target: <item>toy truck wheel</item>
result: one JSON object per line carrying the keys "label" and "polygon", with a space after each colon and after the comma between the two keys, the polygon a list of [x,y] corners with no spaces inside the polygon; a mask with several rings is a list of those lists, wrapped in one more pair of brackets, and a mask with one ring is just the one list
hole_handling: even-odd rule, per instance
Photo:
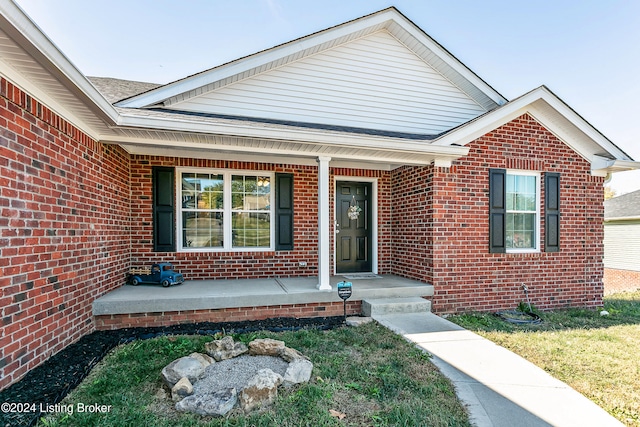
{"label": "toy truck wheel", "polygon": [[136,286],[140,284],[141,282],[139,278],[137,277],[133,277],[131,278],[130,279],[130,284],[134,286]]}
{"label": "toy truck wheel", "polygon": [[164,287],[169,287],[171,283],[170,282],[169,280],[165,279],[161,282],[161,285]]}

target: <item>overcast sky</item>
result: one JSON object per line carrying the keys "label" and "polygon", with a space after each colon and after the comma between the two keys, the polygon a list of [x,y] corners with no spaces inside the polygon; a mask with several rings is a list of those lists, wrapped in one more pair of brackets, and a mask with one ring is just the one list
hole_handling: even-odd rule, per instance
{"label": "overcast sky", "polygon": [[[20,5],[70,60],[86,75],[162,83],[166,83],[376,11],[393,5],[505,97],[511,99],[544,84],[594,126],[634,159],[640,159],[640,1],[546,0],[528,1],[496,0],[290,0],[16,0]],[[640,189],[640,172],[615,174],[610,184],[620,194]]]}

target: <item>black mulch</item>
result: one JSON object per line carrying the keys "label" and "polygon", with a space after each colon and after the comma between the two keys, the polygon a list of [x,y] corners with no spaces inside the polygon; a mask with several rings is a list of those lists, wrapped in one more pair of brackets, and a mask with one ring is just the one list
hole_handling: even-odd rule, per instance
{"label": "black mulch", "polygon": [[[309,328],[326,330],[342,325],[344,317],[332,317],[303,319],[287,318],[279,318],[256,321],[225,323],[215,323],[209,322],[162,327],[144,328],[131,328],[109,331],[97,331],[83,337],[77,342],[67,347],[28,373],[23,379],[0,392],[0,403],[27,403],[31,406],[22,413],[6,413],[4,407],[0,414],[0,426],[34,426],[40,418],[40,405],[54,405],[59,402],[82,381],[100,360],[117,345],[141,339],[147,339],[165,335],[210,335],[221,332],[230,333],[241,333],[265,330],[278,332]],[[35,412],[30,409],[36,408]]]}

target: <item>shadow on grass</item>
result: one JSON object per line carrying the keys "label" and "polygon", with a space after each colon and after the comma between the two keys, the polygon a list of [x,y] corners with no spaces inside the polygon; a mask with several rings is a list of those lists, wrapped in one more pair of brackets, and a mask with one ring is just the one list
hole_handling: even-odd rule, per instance
{"label": "shadow on grass", "polygon": [[602,315],[600,309],[570,308],[551,311],[539,311],[534,308],[534,312],[540,316],[542,323],[538,324],[512,324],[491,313],[480,313],[476,312],[450,316],[449,320],[469,330],[491,332],[554,331],[577,329],[605,329],[615,326],[640,324],[640,291],[608,295],[604,300],[604,309],[609,315]]}

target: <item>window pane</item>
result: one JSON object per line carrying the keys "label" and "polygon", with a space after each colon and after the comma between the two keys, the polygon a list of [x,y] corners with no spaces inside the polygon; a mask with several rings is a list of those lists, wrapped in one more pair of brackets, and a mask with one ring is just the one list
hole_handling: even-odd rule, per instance
{"label": "window pane", "polygon": [[232,209],[243,209],[245,204],[244,201],[245,188],[244,183],[244,177],[235,175],[232,178]]}
{"label": "window pane", "polygon": [[223,209],[223,196],[222,198],[223,184],[223,176],[218,174],[204,174],[184,173],[182,176],[182,207],[188,209]]}
{"label": "window pane", "polygon": [[516,184],[516,198],[515,207],[506,209],[510,209],[522,211],[535,211],[536,207],[535,203],[536,199],[536,177],[532,176],[514,176]]}
{"label": "window pane", "polygon": [[219,247],[223,246],[223,214],[220,212],[191,212],[187,211],[183,213],[183,246],[187,248],[198,248]]}
{"label": "window pane", "polygon": [[535,248],[535,213],[530,214],[526,213],[507,213],[506,232],[507,248],[523,248],[530,249]]}
{"label": "window pane", "polygon": [[270,178],[263,176],[246,176],[234,175],[232,178],[232,206],[234,210],[254,211],[257,210],[270,210]]}
{"label": "window pane", "polygon": [[233,228],[232,232],[233,238],[233,247],[270,247],[270,213],[258,213],[234,212],[232,218]]}

